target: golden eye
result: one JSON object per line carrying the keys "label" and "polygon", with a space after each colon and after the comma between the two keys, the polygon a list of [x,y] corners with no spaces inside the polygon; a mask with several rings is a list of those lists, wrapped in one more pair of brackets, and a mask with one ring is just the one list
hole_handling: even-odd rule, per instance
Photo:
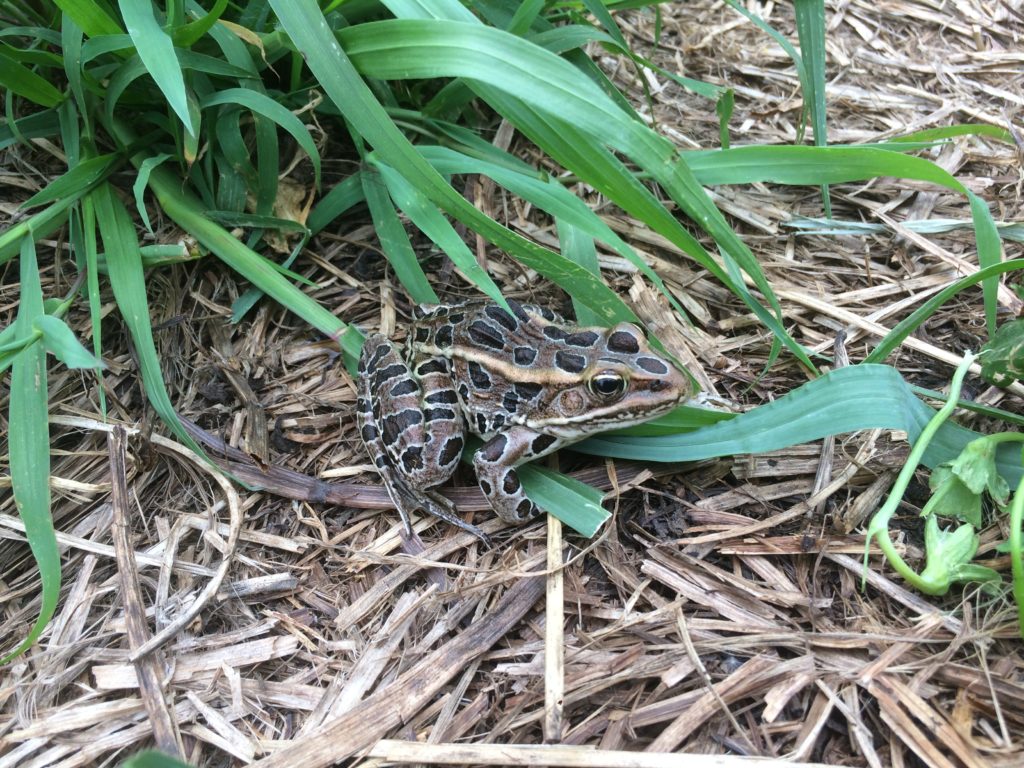
{"label": "golden eye", "polygon": [[611,400],[622,396],[626,389],[627,383],[625,378],[619,372],[608,370],[597,372],[588,382],[588,387],[592,394],[604,400]]}

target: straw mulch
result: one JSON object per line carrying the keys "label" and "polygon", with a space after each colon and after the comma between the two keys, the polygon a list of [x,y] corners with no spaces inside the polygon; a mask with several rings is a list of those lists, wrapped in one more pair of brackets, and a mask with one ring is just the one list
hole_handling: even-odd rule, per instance
{"label": "straw mulch", "polygon": [[[246,287],[214,259],[149,275],[153,323],[173,401],[220,461],[268,492],[234,486],[166,435],[145,402],[132,352],[116,315],[103,324],[110,429],[101,423],[93,378],[52,367],[54,515],[65,557],[59,613],[41,642],[0,677],[0,766],[107,766],[148,745],[176,751],[196,765],[320,766],[330,764],[633,766],[683,765],[673,751],[720,756],[686,765],[736,765],[734,755],[847,766],[1019,766],[1024,760],[1024,672],[1012,605],[969,588],[931,599],[908,591],[876,555],[864,591],[860,587],[864,521],[884,496],[907,451],[901,435],[874,431],[766,455],[661,469],[562,454],[560,467],[606,489],[616,518],[591,542],[542,521],[520,529],[503,528],[485,509],[470,472],[458,475],[452,495],[496,540],[492,549],[442,523],[419,521],[419,541],[406,545],[353,426],[354,387],[333,346],[271,303],[263,302],[238,326],[228,325],[229,305]],[[922,238],[902,225],[910,219],[970,218],[965,199],[927,185],[885,179],[832,190],[836,217],[884,224],[879,234],[858,238],[795,236],[789,220],[822,213],[817,190],[756,185],[712,192],[765,267],[784,305],[788,328],[807,347],[831,352],[838,343],[855,363],[896,321],[974,264],[970,230]],[[828,17],[830,139],[854,143],[959,121],[1007,126],[1023,103],[1020,7],[1013,3],[875,1],[831,4]],[[664,300],[618,260],[605,259],[605,276],[689,364],[708,390],[746,407],[769,401],[805,381],[786,359],[761,376],[772,341],[734,298],[668,246],[614,209],[601,212],[645,254],[690,309],[693,325],[665,321]],[[793,67],[779,47],[722,4],[706,1],[665,5],[658,58],[666,68],[736,88],[733,142],[792,142],[801,106]],[[298,263],[317,301],[361,328],[401,332],[410,310],[364,221],[320,237]],[[968,293],[929,322],[891,361],[912,381],[941,388],[959,352],[984,340],[980,293]],[[997,220],[1020,220],[1020,156],[1005,145],[966,137],[934,153],[933,159],[990,202]],[[25,632],[39,610],[39,587],[9,492],[0,505],[0,604],[6,646]],[[716,147],[717,123],[712,106],[655,76],[647,77],[657,126],[684,147]],[[3,217],[62,167],[47,145],[4,153]],[[554,243],[553,226],[491,186],[469,183],[467,193],[488,212],[544,243]],[[509,295],[567,310],[567,299],[480,242],[479,251]],[[64,295],[75,276],[65,239],[44,243],[41,256],[46,295]],[[921,553],[920,488],[908,498],[898,521],[900,545],[914,563]],[[640,53],[652,51],[654,16],[631,11],[618,17]],[[470,292],[440,257],[429,268],[440,294],[455,299]],[[594,54],[643,105],[634,69],[595,50]],[[3,323],[11,321],[18,294],[16,267],[3,272]],[[997,523],[982,536],[985,563],[1009,571],[993,546],[1007,535]],[[976,399],[1019,411],[1020,397],[976,384]],[[791,9],[778,4],[772,22],[792,35]],[[512,136],[511,149],[541,164],[533,149]],[[80,306],[70,320],[88,338],[88,316]],[[165,223],[158,240],[174,243],[182,234]],[[1021,305],[1005,292],[1004,318]],[[334,181],[352,170],[335,162]]]}

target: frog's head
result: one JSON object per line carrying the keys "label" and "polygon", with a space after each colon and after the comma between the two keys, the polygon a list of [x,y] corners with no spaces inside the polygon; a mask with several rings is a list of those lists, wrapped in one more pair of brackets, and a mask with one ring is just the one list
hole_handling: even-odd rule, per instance
{"label": "frog's head", "polygon": [[[630,323],[621,323],[612,328],[580,329],[563,340],[551,360],[560,381],[536,427],[569,439],[609,429],[635,425],[666,413],[692,393],[690,379],[669,360],[653,350],[640,329]],[[592,343],[587,347],[572,343],[591,339]]]}

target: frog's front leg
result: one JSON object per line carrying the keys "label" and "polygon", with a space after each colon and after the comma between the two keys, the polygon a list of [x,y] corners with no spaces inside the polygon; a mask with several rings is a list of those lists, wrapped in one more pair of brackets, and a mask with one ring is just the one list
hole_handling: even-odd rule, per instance
{"label": "frog's front leg", "polygon": [[447,480],[455,470],[464,445],[461,418],[455,408],[457,397],[453,389],[446,361],[434,359],[412,362],[416,369],[412,370],[395,345],[382,335],[376,333],[366,339],[359,365],[359,390],[357,413],[361,436],[405,525],[406,531],[411,534],[410,512],[419,509],[449,522],[487,541],[482,531],[460,518],[449,501],[432,488]]}
{"label": "frog's front leg", "polygon": [[543,456],[557,449],[561,443],[560,439],[520,426],[515,426],[493,437],[477,450],[473,459],[479,485],[492,507],[501,519],[510,523],[521,523],[538,515],[541,511],[526,495],[515,467],[530,460]]}

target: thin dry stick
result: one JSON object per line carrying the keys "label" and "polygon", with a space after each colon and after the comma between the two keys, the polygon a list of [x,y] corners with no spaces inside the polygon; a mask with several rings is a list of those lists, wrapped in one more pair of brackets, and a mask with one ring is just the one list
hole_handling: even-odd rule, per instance
{"label": "thin dry stick", "polygon": [[[145,616],[145,611],[134,553],[129,536],[129,513],[130,499],[127,486],[126,457],[126,434],[124,428],[116,427],[108,435],[108,448],[111,472],[112,534],[125,614],[126,633],[129,645],[133,652],[146,645],[150,635]],[[180,733],[168,707],[161,681],[161,662],[154,656],[138,658],[134,663],[142,700],[152,726],[154,740],[161,751],[181,759],[185,757]]]}
{"label": "thin dry stick", "polygon": [[386,763],[422,763],[442,765],[473,765],[571,768],[827,768],[821,763],[800,763],[772,758],[741,757],[726,755],[645,753],[611,750],[597,750],[589,747],[554,745],[438,744],[427,744],[411,741],[381,740],[369,751],[368,757],[381,759]]}
{"label": "thin dry stick", "polygon": [[562,554],[562,526],[560,521],[552,515],[547,515],[547,562],[545,646],[545,703],[544,738],[547,743],[558,743],[561,739],[564,709],[564,625],[563,621],[564,589]]}
{"label": "thin dry stick", "polygon": [[297,765],[306,768],[322,768],[348,758],[369,747],[384,734],[406,722],[418,712],[467,664],[488,650],[513,627],[517,624],[544,593],[544,578],[531,577],[514,584],[504,595],[489,615],[475,622],[449,642],[424,658],[420,663],[340,717],[323,725],[302,741],[296,742],[253,764],[253,768],[290,768]]}

